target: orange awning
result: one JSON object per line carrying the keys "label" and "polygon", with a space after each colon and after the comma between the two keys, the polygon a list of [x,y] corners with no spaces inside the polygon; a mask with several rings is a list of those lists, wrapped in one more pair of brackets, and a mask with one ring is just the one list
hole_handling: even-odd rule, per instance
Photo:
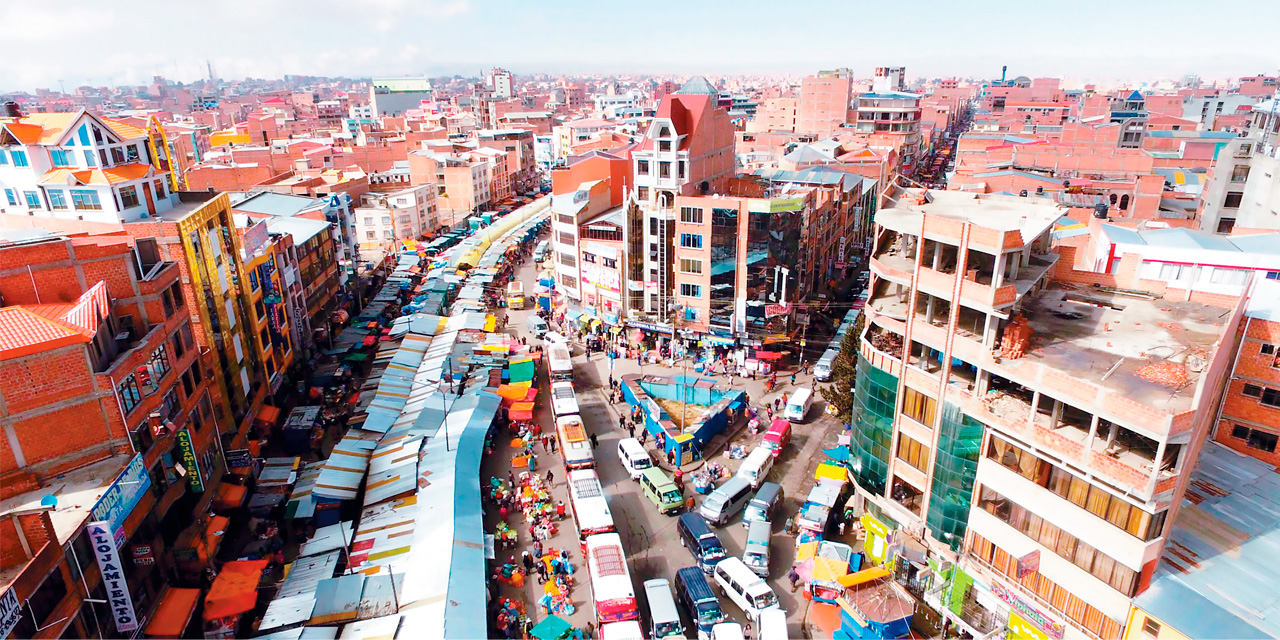
{"label": "orange awning", "polygon": [[223,483],[220,487],[217,495],[215,499],[215,508],[222,509],[232,509],[240,506],[243,504],[246,492],[246,487],[227,483]]}
{"label": "orange awning", "polygon": [[251,610],[255,607],[257,599],[257,590],[261,576],[268,564],[268,559],[251,561],[235,561],[226,563],[210,589],[205,599],[204,619],[211,620],[232,616]]}
{"label": "orange awning", "polygon": [[280,408],[268,405],[264,405],[259,411],[257,415],[256,420],[262,423],[272,425],[279,419],[280,413]]}
{"label": "orange awning", "polygon": [[163,638],[181,638],[199,601],[201,593],[200,589],[180,588],[170,587],[165,593],[150,622],[145,629],[146,635]]}
{"label": "orange awning", "polygon": [[530,402],[517,402],[512,405],[509,414],[510,419],[515,420],[520,420],[525,421],[533,419],[534,403]]}

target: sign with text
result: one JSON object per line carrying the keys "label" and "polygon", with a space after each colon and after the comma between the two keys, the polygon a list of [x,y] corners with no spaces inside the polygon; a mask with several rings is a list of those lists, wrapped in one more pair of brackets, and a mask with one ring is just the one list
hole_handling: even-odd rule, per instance
{"label": "sign with text", "polygon": [[110,609],[118,631],[122,633],[134,631],[138,625],[130,592],[126,581],[111,523],[105,521],[90,522],[86,527],[103,579],[103,584],[107,594],[107,603]]}
{"label": "sign with text", "polygon": [[91,515],[96,521],[108,521],[113,529],[122,529],[126,519],[152,484],[141,454],[137,454],[129,463],[102,495],[91,511]]}
{"label": "sign with text", "polygon": [[224,452],[228,468],[233,469],[248,467],[252,464],[253,456],[249,449],[235,449]]}
{"label": "sign with text", "polygon": [[23,608],[20,603],[14,589],[10,588],[0,595],[0,638],[7,638],[21,618]]}
{"label": "sign with text", "polygon": [[1034,573],[1038,572],[1040,564],[1040,551],[1037,549],[1023,556],[1018,559],[1018,578],[1021,580]]}
{"label": "sign with text", "polygon": [[181,457],[181,463],[187,470],[187,477],[190,488],[194,493],[202,493],[205,488],[202,479],[198,460],[190,431],[182,428],[176,435],[176,441]]}
{"label": "sign with text", "polygon": [[1056,640],[1062,640],[1065,631],[1064,627],[1024,601],[1008,589],[999,583],[993,582],[990,588],[991,592],[1011,607],[1020,619],[1040,630],[1049,638]]}

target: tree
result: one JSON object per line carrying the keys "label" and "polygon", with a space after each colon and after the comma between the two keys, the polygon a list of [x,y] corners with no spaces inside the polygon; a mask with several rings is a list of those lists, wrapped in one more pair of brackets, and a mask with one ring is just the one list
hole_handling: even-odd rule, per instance
{"label": "tree", "polygon": [[856,366],[859,340],[864,327],[864,316],[860,313],[853,328],[846,333],[837,356],[832,364],[831,383],[821,390],[822,397],[835,408],[837,416],[844,422],[848,422],[850,419],[854,396],[853,388],[856,380]]}

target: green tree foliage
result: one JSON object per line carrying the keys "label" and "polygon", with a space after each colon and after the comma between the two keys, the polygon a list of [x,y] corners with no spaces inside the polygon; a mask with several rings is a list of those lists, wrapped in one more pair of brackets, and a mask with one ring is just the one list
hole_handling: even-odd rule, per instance
{"label": "green tree foliage", "polygon": [[832,366],[831,383],[821,389],[821,394],[824,399],[836,408],[836,414],[840,420],[846,422],[850,419],[853,402],[853,391],[856,375],[856,367],[859,339],[864,327],[864,315],[860,314],[853,328],[845,334],[840,350]]}

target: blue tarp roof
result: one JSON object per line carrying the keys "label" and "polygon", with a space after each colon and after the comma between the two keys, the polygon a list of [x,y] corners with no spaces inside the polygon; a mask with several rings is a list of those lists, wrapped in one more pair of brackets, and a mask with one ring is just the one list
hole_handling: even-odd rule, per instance
{"label": "blue tarp roof", "polygon": [[1153,577],[1150,588],[1134,599],[1134,604],[1189,638],[1280,638],[1280,572],[1274,571],[1274,559],[1280,556],[1280,475],[1276,467],[1238,453],[1212,441],[1206,444],[1163,553],[1162,564]]}

